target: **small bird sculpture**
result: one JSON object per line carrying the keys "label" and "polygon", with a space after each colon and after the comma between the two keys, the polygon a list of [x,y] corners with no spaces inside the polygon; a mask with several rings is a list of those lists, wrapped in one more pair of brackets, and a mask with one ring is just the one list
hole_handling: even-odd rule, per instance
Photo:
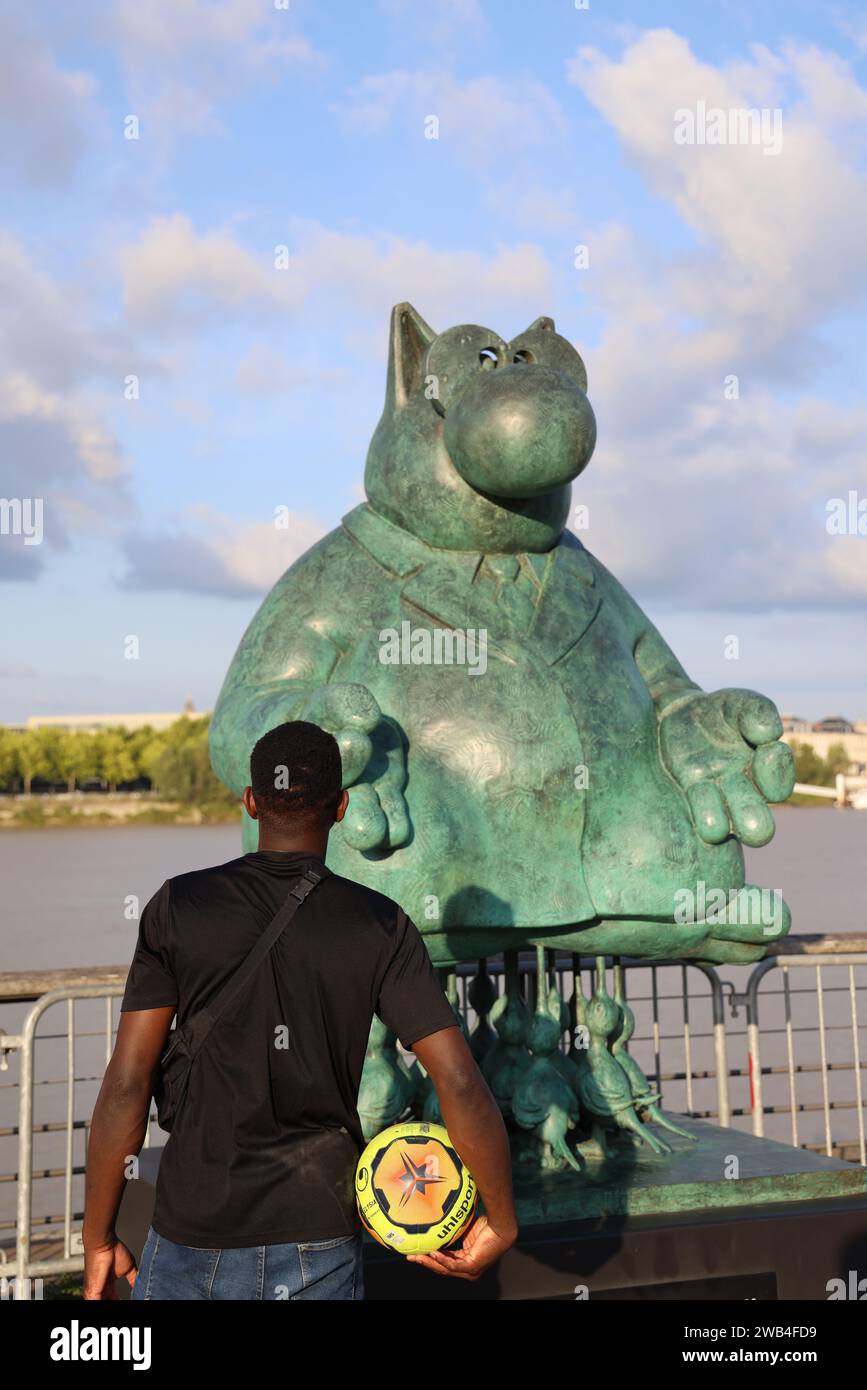
{"label": "small bird sculpture", "polygon": [[580,1172],[581,1164],[567,1141],[567,1132],[575,1127],[579,1113],[577,1086],[566,1079],[569,1075],[568,1060],[559,1054],[559,1044],[562,1030],[561,1001],[556,989],[548,989],[545,968],[544,947],[537,948],[537,1004],[527,1032],[527,1043],[532,1055],[528,1065],[518,1072],[512,1103],[514,1118],[522,1128],[533,1131],[541,1147],[541,1165],[544,1171],[560,1171],[567,1165]]}
{"label": "small bird sculpture", "polygon": [[671,1121],[661,1109],[663,1095],[654,1089],[637,1062],[626,1049],[635,1029],[635,1016],[625,997],[622,965],[617,961],[614,966],[614,999],[620,1011],[621,1021],[620,1027],[612,1042],[611,1050],[629,1080],[635,1109],[642,1121],[648,1117],[657,1124],[669,1131],[697,1143],[697,1136],[688,1132]]}
{"label": "small bird sculpture", "polygon": [[620,1063],[609,1050],[609,1039],[620,1026],[621,1017],[618,1005],[607,992],[605,981],[605,959],[599,956],[596,966],[596,980],[594,992],[579,1021],[587,1030],[588,1043],[583,1061],[579,1061],[578,1092],[582,1105],[590,1117],[593,1144],[605,1154],[609,1152],[606,1140],[606,1129],[617,1128],[635,1134],[657,1153],[671,1152],[670,1146],[650,1131],[641,1121],[635,1111],[630,1080]]}
{"label": "small bird sculpture", "polygon": [[503,1114],[508,1117],[512,1112],[512,1098],[518,1075],[532,1061],[525,1045],[530,1023],[530,1016],[520,990],[517,952],[505,952],[505,991],[493,1004],[489,1017],[497,1036],[495,1042],[485,1055],[481,1065],[482,1072]]}

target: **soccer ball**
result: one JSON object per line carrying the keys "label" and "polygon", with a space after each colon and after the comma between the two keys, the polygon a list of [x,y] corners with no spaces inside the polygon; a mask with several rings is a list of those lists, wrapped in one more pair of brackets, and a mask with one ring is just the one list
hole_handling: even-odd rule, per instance
{"label": "soccer ball", "polygon": [[382,1245],[389,1246],[405,1255],[430,1252],[451,1245],[471,1223],[476,1203],[476,1184],[452,1146],[447,1131],[441,1125],[412,1121],[387,1128],[368,1144],[359,1160],[356,1172],[356,1198],[361,1221],[372,1236]]}

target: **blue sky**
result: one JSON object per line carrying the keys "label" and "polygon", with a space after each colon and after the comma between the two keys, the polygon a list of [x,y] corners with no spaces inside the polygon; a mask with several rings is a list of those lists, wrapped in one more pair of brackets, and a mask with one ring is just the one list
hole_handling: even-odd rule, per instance
{"label": "blue sky", "polygon": [[[211,707],[236,643],[265,591],[290,562],[361,499],[365,450],[383,403],[388,310],[408,298],[435,329],[477,321],[509,337],[545,313],[585,356],[600,442],[574,496],[591,510],[584,542],[633,591],[701,685],[751,685],[807,718],[834,712],[867,719],[867,535],[828,535],[828,500],[867,495],[864,298],[867,281],[867,16],[859,6],[759,3],[574,5],[573,0],[456,0],[274,5],[273,0],[72,0],[67,6],[0,4],[3,210],[0,247],[0,496],[44,498],[44,543],[0,535],[4,628],[0,667],[0,719],[39,713],[175,709],[190,692],[198,708]],[[673,111],[697,104],[782,111],[782,147],[677,147],[672,138]],[[126,636],[139,637],[140,659],[124,659]],[[272,524],[278,506],[293,513],[288,531]],[[577,245],[588,247],[589,267],[574,268]],[[439,139],[424,138],[428,116],[438,117]],[[128,377],[138,377],[138,400],[124,395]],[[274,266],[278,246],[288,248],[288,268]]]}

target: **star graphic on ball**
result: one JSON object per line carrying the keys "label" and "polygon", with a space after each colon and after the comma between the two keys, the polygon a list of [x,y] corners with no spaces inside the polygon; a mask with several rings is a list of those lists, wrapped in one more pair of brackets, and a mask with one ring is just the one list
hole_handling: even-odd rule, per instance
{"label": "star graphic on ball", "polygon": [[417,1190],[422,1196],[426,1195],[426,1185],[444,1181],[443,1177],[427,1174],[425,1167],[425,1159],[418,1165],[414,1164],[407,1154],[403,1151],[404,1172],[399,1176],[399,1181],[405,1189],[400,1202],[401,1207],[407,1203]]}

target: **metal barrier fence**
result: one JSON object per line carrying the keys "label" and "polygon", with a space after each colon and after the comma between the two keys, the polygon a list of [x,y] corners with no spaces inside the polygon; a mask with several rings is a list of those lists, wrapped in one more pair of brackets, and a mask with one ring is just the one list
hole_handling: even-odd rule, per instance
{"label": "metal barrier fence", "polygon": [[[863,1069],[867,1062],[867,942],[862,937],[789,938],[773,956],[752,968],[727,968],[725,980],[716,968],[693,962],[623,961],[628,1000],[637,1020],[629,1050],[664,1097],[665,1109],[866,1163]],[[92,971],[100,979],[86,984],[81,971],[52,972],[53,989],[43,989],[39,980],[0,975],[0,1008],[30,1004],[16,1033],[0,1032],[0,1275],[15,1276],[16,1288],[30,1277],[55,1276],[83,1268],[80,1228],[89,1119],[104,1068],[111,1054],[124,969]],[[580,979],[586,998],[593,992],[592,960],[549,953],[549,971],[567,1002]],[[464,966],[456,974],[457,1003],[471,1028],[478,1022],[470,1001],[476,967]],[[528,1003],[535,1001],[535,958],[520,959],[519,971]],[[486,970],[501,991],[503,969],[490,961]],[[18,1065],[18,1077],[10,1075],[9,1057]],[[2,1200],[17,1185],[14,1203]],[[61,1007],[66,1019],[61,1027],[55,1021]],[[152,1113],[145,1143],[151,1143]],[[15,1232],[15,1246],[3,1240]],[[851,1121],[852,1132],[838,1132]]]}
{"label": "metal barrier fence", "polygon": [[[714,968],[695,962],[654,962],[623,958],[629,1004],[636,1016],[636,1029],[628,1048],[658,1090],[665,1090],[667,1108],[728,1125],[731,1118],[723,983]],[[570,1001],[579,975],[585,998],[592,994],[595,959],[551,953],[550,974],[554,975],[561,998]],[[465,965],[458,968],[459,1002],[462,1015],[471,1029],[476,1019],[469,998],[476,967]],[[535,1004],[536,974],[535,955],[520,959],[519,974],[528,1007]],[[503,968],[488,962],[490,975],[502,986]],[[562,1045],[567,1049],[572,1039],[567,1034]]]}
{"label": "metal barrier fence", "polygon": [[[14,1251],[0,1244],[0,1276],[15,1280],[14,1289],[22,1288],[30,1278],[79,1271],[84,1267],[79,1225],[83,1216],[83,1187],[89,1120],[102,1074],[112,1052],[116,1027],[114,1004],[123,994],[123,984],[102,983],[53,989],[39,996],[27,1011],[18,1033],[10,1034],[0,1028],[0,1194],[0,1232],[15,1229]],[[34,1187],[37,1182],[60,1210],[34,1211]],[[88,1000],[102,1017],[80,1026],[79,1008]],[[40,1029],[47,1014],[64,1005],[65,1024],[52,1018],[53,1031]],[[15,1189],[14,1213],[1,1197],[12,1185]],[[18,1078],[7,1080],[10,1055],[18,1062]],[[11,1149],[17,1160],[15,1168],[9,1171],[4,1154]],[[0,976],[0,1002],[10,1003],[10,992],[2,988],[4,977]],[[32,998],[12,990],[12,997],[17,1003]],[[37,1116],[38,1101],[45,1099],[44,1113]],[[38,1056],[45,1060],[44,1070],[37,1066]],[[35,1244],[43,1247],[38,1257],[34,1252]],[[150,1124],[144,1143],[150,1145]],[[17,1098],[17,1123],[12,1119]]]}
{"label": "metal barrier fence", "polygon": [[[821,1140],[804,1146],[823,1148],[828,1155],[836,1152],[831,1121],[842,1113],[853,1112],[856,1132],[844,1146],[862,1165],[866,1164],[862,1034],[867,1026],[867,958],[864,952],[775,956],[758,964],[751,973],[746,994],[753,1125],[755,1135],[765,1136],[765,1115],[788,1114],[790,1144],[801,1147],[803,1121],[812,1116],[821,1120]],[[784,1107],[765,1104],[766,1079],[785,1078],[787,1103]],[[782,985],[772,993],[761,986],[779,976]],[[819,1058],[803,1043],[815,1034]],[[800,980],[812,973],[814,978],[801,987]],[[815,1004],[815,1024],[808,1013]]]}

